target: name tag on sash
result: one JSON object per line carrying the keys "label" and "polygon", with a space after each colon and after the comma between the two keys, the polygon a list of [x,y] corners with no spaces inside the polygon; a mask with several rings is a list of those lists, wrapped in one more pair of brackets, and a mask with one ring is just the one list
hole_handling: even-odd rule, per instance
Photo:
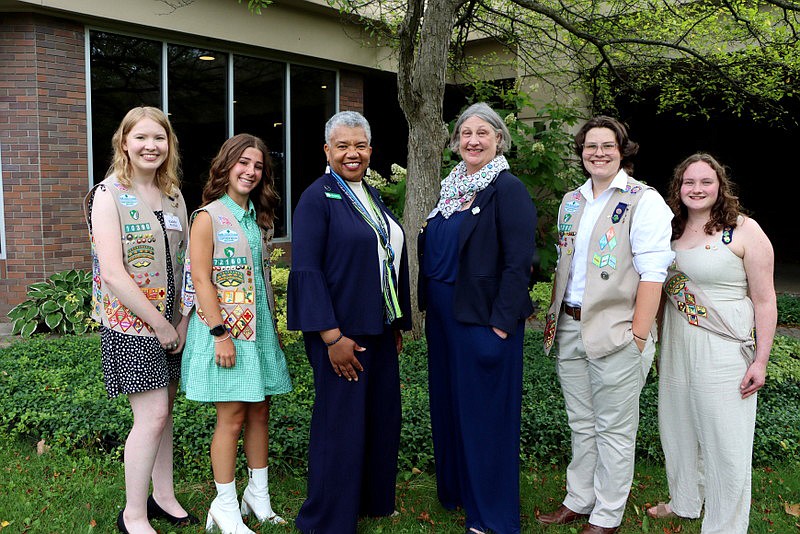
{"label": "name tag on sash", "polygon": [[171,230],[182,231],[182,227],[179,219],[177,215],[170,213],[166,213],[164,217],[165,219],[165,226],[167,230]]}

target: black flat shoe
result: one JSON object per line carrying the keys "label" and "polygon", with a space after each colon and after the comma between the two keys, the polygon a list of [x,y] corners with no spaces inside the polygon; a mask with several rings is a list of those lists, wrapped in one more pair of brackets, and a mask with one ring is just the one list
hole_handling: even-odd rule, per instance
{"label": "black flat shoe", "polygon": [[186,526],[200,523],[199,519],[190,513],[183,517],[176,517],[163,510],[154,499],[152,495],[149,495],[147,502],[147,513],[148,519],[163,519],[176,526]]}
{"label": "black flat shoe", "polygon": [[123,513],[124,515],[124,507],[119,513],[117,519],[117,527],[120,532],[124,534],[129,534],[129,533],[124,522]]}

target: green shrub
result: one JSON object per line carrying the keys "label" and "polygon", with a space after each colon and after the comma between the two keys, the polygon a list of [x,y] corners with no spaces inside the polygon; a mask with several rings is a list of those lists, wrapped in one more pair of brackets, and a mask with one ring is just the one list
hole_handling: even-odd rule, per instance
{"label": "green shrub", "polygon": [[91,319],[92,291],[92,275],[88,272],[75,269],[52,274],[48,280],[30,285],[27,291],[27,300],[19,304],[8,313],[13,322],[12,334],[18,334],[28,338],[35,332],[54,332],[60,334],[82,334],[97,327]]}
{"label": "green shrub", "polygon": [[370,169],[365,177],[365,181],[370,185],[376,188],[380,192],[381,198],[386,205],[395,216],[402,221],[405,203],[406,183],[407,170],[397,164],[391,164],[391,175],[388,179],[383,177],[375,169]]}
{"label": "green shrub", "polygon": [[[43,439],[54,448],[90,450],[121,458],[122,446],[132,423],[130,409],[124,397],[108,400],[103,386],[98,335],[48,339],[38,336],[0,350],[0,430],[10,437],[36,441]],[[521,448],[523,462],[564,463],[570,459],[570,434],[553,358],[543,357],[541,331],[526,331]],[[797,363],[800,341],[777,336],[767,384],[760,393],[754,452],[755,464],[766,465],[800,460],[800,383]],[[308,436],[313,400],[313,377],[301,343],[289,343],[285,349],[294,387],[293,392],[272,398],[270,440],[271,462],[302,473],[306,465]],[[408,341],[400,361],[403,416],[399,462],[401,471],[408,472],[411,468],[430,469],[433,460],[427,388],[427,354],[424,340]],[[210,476],[209,446],[215,423],[213,405],[189,401],[179,393],[174,410],[175,464],[186,478],[204,480]],[[651,375],[642,393],[637,458],[662,462],[657,416],[657,378]],[[237,466],[245,466],[243,457]]]}
{"label": "green shrub", "polygon": [[551,303],[553,281],[551,276],[551,281],[545,282],[536,282],[530,293],[531,298],[535,306],[535,317],[540,321],[546,321],[546,315]]}
{"label": "green shrub", "polygon": [[301,332],[287,330],[287,317],[286,313],[287,288],[290,270],[280,259],[284,254],[284,250],[279,248],[274,248],[270,256],[272,284],[274,292],[277,324],[277,328],[283,344],[289,344],[300,340],[302,336]]}
{"label": "green shrub", "polygon": [[800,297],[789,294],[782,294],[777,296],[777,309],[778,313],[777,322],[782,325],[791,325],[800,323]]}

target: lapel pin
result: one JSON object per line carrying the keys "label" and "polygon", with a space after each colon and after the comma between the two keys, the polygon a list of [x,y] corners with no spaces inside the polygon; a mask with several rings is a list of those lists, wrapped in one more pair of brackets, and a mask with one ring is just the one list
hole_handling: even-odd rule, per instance
{"label": "lapel pin", "polygon": [[474,206],[471,211],[473,215],[476,215],[480,213],[480,207],[478,206]]}

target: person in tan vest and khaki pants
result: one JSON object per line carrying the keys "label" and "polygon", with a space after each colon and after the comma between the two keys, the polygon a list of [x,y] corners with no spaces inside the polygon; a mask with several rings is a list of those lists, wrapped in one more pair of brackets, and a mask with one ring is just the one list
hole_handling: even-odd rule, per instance
{"label": "person in tan vest and khaki pants", "polygon": [[557,368],[572,434],[572,460],[567,469],[567,496],[555,512],[537,515],[538,522],[548,525],[588,520],[580,534],[613,534],[620,527],[633,476],[635,442],[639,418],[639,396],[654,356],[654,321],[666,272],[674,256],[670,246],[672,212],[657,191],[631,177],[630,158],[638,152],[638,144],[629,139],[625,126],[615,119],[601,116],[589,120],[575,136],[575,152],[582,160],[588,179],[581,187],[565,195],[558,212],[559,252],[552,299],[545,329],[545,349],[548,353],[556,340],[558,344]]}

